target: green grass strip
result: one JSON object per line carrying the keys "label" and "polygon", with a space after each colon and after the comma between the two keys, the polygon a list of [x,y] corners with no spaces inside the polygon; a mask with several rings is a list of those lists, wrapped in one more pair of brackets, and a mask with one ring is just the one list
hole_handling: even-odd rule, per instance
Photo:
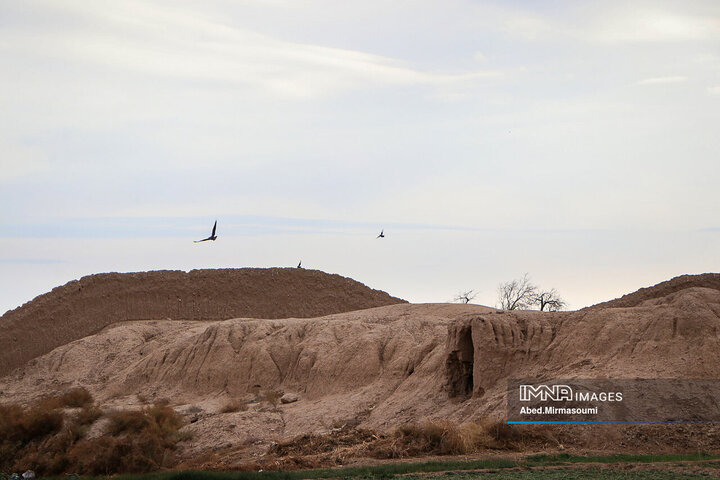
{"label": "green grass strip", "polygon": [[549,455],[543,454],[529,456],[525,458],[523,463],[529,466],[554,464],[573,463],[618,463],[622,462],[635,463],[651,463],[681,461],[698,461],[720,459],[720,456],[700,452],[692,454],[641,455],[629,454],[616,454],[604,456],[581,456],[562,453]]}
{"label": "green grass strip", "polygon": [[[506,469],[516,467],[528,467],[557,465],[579,463],[598,463],[607,464],[628,462],[629,463],[649,463],[715,460],[720,459],[720,455],[711,455],[706,453],[655,455],[641,455],[619,454],[603,456],[581,456],[562,453],[532,455],[518,461],[510,459],[489,459],[469,461],[438,461],[407,463],[398,463],[329,469],[282,471],[244,472],[229,471],[225,472],[191,471],[169,472],[114,476],[113,480],[295,480],[333,478],[390,478],[398,474],[489,469],[493,470]],[[105,479],[105,477],[79,477],[86,480]]]}

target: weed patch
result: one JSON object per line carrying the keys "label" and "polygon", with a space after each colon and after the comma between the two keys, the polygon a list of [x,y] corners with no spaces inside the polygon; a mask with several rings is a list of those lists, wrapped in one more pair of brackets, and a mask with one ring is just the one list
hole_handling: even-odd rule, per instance
{"label": "weed patch", "polygon": [[[57,475],[67,472],[95,475],[107,475],[124,472],[143,473],[174,466],[177,462],[174,453],[176,443],[180,438],[178,431],[182,424],[180,416],[171,408],[166,405],[156,404],[139,411],[114,412],[110,415],[105,436],[89,439],[84,437],[88,427],[102,416],[102,411],[92,404],[92,399],[77,388],[61,396],[44,398],[29,406],[10,405],[0,406],[0,471],[22,471],[30,469],[42,476]],[[65,412],[61,406],[83,407],[77,412]]]}

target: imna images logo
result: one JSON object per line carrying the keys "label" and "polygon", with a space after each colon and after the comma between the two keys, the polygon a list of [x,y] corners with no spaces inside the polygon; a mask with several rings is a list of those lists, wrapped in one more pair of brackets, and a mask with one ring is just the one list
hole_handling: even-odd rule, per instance
{"label": "imna images logo", "polygon": [[519,401],[530,401],[534,400],[547,401],[573,401],[573,391],[571,387],[566,385],[539,385],[535,386],[531,385],[519,385],[520,397]]}

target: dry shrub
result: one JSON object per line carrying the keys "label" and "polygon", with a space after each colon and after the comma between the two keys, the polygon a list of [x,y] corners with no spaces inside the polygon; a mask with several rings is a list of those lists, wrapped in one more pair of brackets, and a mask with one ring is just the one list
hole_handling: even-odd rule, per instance
{"label": "dry shrub", "polygon": [[478,448],[478,444],[484,440],[485,434],[482,428],[469,425],[459,425],[446,421],[428,421],[421,423],[409,423],[396,428],[392,435],[376,445],[371,452],[372,456],[383,458],[395,458],[428,454],[446,455],[451,454],[464,454],[473,452]]}
{"label": "dry shrub", "polygon": [[248,410],[247,403],[236,400],[231,400],[221,407],[219,413],[231,413],[240,411],[244,411]]}
{"label": "dry shrub", "polygon": [[14,468],[20,461],[19,453],[24,451],[28,454],[38,456],[38,445],[47,438],[60,432],[64,422],[64,417],[62,411],[55,408],[49,408],[40,401],[33,405],[25,408],[18,405],[0,405],[0,471],[13,471],[22,470],[22,468]]}
{"label": "dry shrub", "polygon": [[175,437],[178,443],[188,441],[193,439],[195,435],[193,431],[189,430],[185,429],[187,430],[182,430],[178,431]]}
{"label": "dry shrub", "polygon": [[17,442],[23,445],[35,439],[58,431],[63,423],[63,413],[55,409],[49,409],[39,403],[29,408],[23,408],[17,405],[12,405],[0,406],[0,442],[4,441]]}
{"label": "dry shrub", "polygon": [[69,455],[76,467],[76,471],[93,475],[108,475],[121,472],[138,473],[143,473],[173,466],[175,462],[173,447],[165,439],[151,435],[126,435],[119,437],[101,437],[91,440],[82,440],[74,445]]}
{"label": "dry shrub", "polygon": [[83,387],[75,387],[59,395],[46,396],[37,401],[36,405],[46,410],[50,410],[64,408],[79,408],[89,406],[93,404],[94,400],[91,394]]}
{"label": "dry shrub", "polygon": [[103,413],[101,409],[94,406],[90,405],[84,407],[77,413],[75,417],[75,421],[80,425],[86,426],[92,424],[101,417]]}
{"label": "dry shrub", "polygon": [[369,455],[379,458],[395,458],[433,454],[434,455],[453,455],[473,453],[485,449],[514,449],[529,443],[546,443],[550,439],[544,432],[534,431],[525,431],[503,422],[489,422],[457,424],[449,421],[435,420],[421,423],[411,423],[397,427],[390,436],[381,439],[369,448]]}
{"label": "dry shrub", "polygon": [[113,437],[103,437],[93,440],[84,440],[77,443],[71,452],[83,473],[102,475],[121,472],[141,473],[172,466],[175,462],[174,449],[179,436],[178,431],[182,424],[182,419],[172,408],[163,404],[156,404],[139,411],[122,411],[111,414],[107,432]]}
{"label": "dry shrub", "polygon": [[485,421],[478,423],[469,423],[459,424],[443,420],[435,420],[418,423],[410,423],[399,426],[387,434],[378,433],[345,424],[341,427],[327,434],[308,434],[274,444],[267,450],[268,458],[277,458],[282,463],[283,459],[294,457],[312,457],[312,462],[320,462],[315,466],[328,466],[339,460],[343,462],[350,457],[397,458],[433,455],[457,455],[470,454],[489,449],[521,449],[537,447],[557,446],[559,442],[553,437],[551,430],[540,428],[523,428],[501,422]]}
{"label": "dry shrub", "polygon": [[130,434],[135,434],[145,432],[164,437],[176,432],[182,425],[182,419],[172,408],[166,405],[154,404],[154,406],[137,411],[126,410],[112,413],[109,418],[108,433],[115,436],[125,433]]}
{"label": "dry shrub", "polygon": [[260,395],[261,400],[266,402],[273,406],[273,407],[277,407],[279,401],[282,396],[282,392],[271,390],[264,390]]}
{"label": "dry shrub", "polygon": [[175,434],[182,427],[182,418],[170,407],[164,404],[156,404],[145,411],[151,420],[151,426],[157,426],[161,435],[165,437]]}
{"label": "dry shrub", "polygon": [[83,387],[78,387],[70,390],[61,395],[60,399],[63,405],[64,406],[70,408],[79,408],[89,406],[93,404],[94,400],[91,394]]}
{"label": "dry shrub", "polygon": [[57,475],[68,472],[97,475],[106,475],[123,472],[141,473],[172,466],[176,462],[174,449],[179,437],[178,430],[182,423],[181,418],[168,405],[154,405],[141,411],[117,412],[111,415],[107,435],[93,439],[82,438],[88,426],[102,414],[98,408],[85,404],[81,411],[68,413],[58,409],[46,409],[48,403],[41,401],[27,408],[16,405],[0,406],[0,471],[21,471],[32,468],[40,476]]}
{"label": "dry shrub", "polygon": [[298,436],[291,440],[273,444],[269,449],[267,453],[283,457],[292,455],[297,456],[311,455],[321,453],[330,452],[340,448],[369,443],[373,442],[380,438],[371,431],[367,430],[351,428],[348,427],[337,430],[327,434],[306,434]]}
{"label": "dry shrub", "polygon": [[36,406],[45,410],[51,410],[60,409],[64,407],[62,400],[60,396],[47,396],[39,399],[35,404]]}
{"label": "dry shrub", "polygon": [[553,429],[549,426],[527,425],[510,425],[501,421],[487,422],[484,426],[490,436],[493,442],[487,447],[501,449],[518,449],[522,450],[529,446],[536,446],[540,445],[545,446],[558,446],[560,443],[553,433]]}
{"label": "dry shrub", "polygon": [[114,412],[109,417],[109,423],[107,427],[107,432],[111,435],[116,436],[122,433],[127,433],[131,434],[138,433],[148,427],[150,423],[149,419],[143,411],[136,411],[127,410]]}

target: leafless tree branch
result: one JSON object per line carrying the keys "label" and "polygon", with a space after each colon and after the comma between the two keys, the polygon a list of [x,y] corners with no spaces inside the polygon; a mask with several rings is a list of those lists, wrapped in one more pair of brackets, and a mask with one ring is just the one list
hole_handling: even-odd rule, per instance
{"label": "leafless tree branch", "polygon": [[456,302],[467,304],[475,298],[477,294],[472,290],[471,290],[459,293],[456,297],[454,297],[453,301]]}
{"label": "leafless tree branch", "polygon": [[537,288],[530,280],[527,272],[522,278],[509,281],[501,284],[498,288],[498,302],[501,308],[505,310],[528,309],[535,303],[535,299]]}

